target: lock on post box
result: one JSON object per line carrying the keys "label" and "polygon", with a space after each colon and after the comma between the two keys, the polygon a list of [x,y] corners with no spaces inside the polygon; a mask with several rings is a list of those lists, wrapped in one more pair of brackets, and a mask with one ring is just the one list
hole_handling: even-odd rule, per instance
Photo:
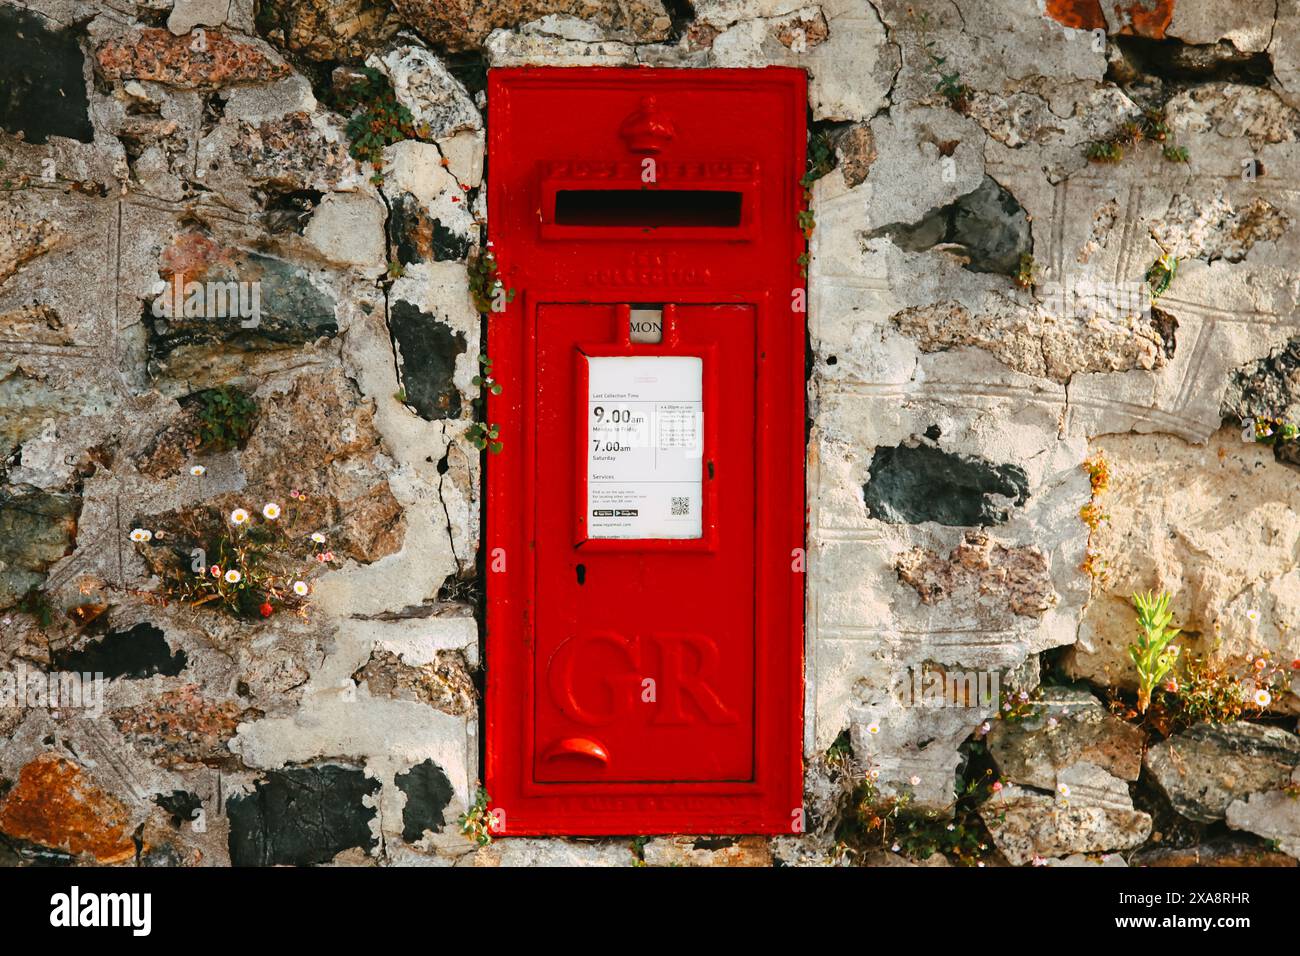
{"label": "lock on post box", "polygon": [[804,331],[798,214],[805,147],[805,75],[792,69],[731,70],[516,68],[489,72],[489,223],[500,281],[515,294],[503,310],[489,313],[488,342],[500,391],[487,402],[504,448],[487,461],[487,654],[486,775],[492,832],[511,834],[744,833],[801,831]]}

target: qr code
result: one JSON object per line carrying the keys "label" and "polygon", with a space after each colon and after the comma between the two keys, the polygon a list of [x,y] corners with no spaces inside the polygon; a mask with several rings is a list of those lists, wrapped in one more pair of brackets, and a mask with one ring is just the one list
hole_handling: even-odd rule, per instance
{"label": "qr code", "polygon": [[671,497],[671,516],[685,516],[690,514],[690,501],[689,497]]}

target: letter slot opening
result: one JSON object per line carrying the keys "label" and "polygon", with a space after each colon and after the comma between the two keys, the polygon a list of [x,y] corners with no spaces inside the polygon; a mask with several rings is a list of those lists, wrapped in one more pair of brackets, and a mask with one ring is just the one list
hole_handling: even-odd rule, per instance
{"label": "letter slot opening", "polygon": [[641,189],[565,189],[556,191],[554,220],[555,225],[601,227],[632,227],[655,228],[663,227],[734,228],[741,226],[742,200],[743,195],[740,191]]}

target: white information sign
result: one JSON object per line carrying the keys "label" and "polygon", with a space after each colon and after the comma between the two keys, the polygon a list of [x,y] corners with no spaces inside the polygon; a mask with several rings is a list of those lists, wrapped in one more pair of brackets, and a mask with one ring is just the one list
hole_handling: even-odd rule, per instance
{"label": "white information sign", "polygon": [[702,534],[702,358],[679,356],[621,356],[617,357],[589,357],[587,505],[588,536],[592,538],[699,538]]}

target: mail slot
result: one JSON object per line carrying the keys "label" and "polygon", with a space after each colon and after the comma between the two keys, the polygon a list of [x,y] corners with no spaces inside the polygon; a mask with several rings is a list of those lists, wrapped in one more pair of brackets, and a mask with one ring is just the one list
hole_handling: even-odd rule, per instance
{"label": "mail slot", "polygon": [[489,73],[489,224],[500,281],[515,294],[487,319],[489,350],[500,392],[487,403],[503,447],[488,460],[485,543],[488,574],[486,768],[492,828],[497,834],[789,833],[801,830],[804,389],[803,240],[797,221],[805,146],[806,79],[800,70],[518,68]]}

